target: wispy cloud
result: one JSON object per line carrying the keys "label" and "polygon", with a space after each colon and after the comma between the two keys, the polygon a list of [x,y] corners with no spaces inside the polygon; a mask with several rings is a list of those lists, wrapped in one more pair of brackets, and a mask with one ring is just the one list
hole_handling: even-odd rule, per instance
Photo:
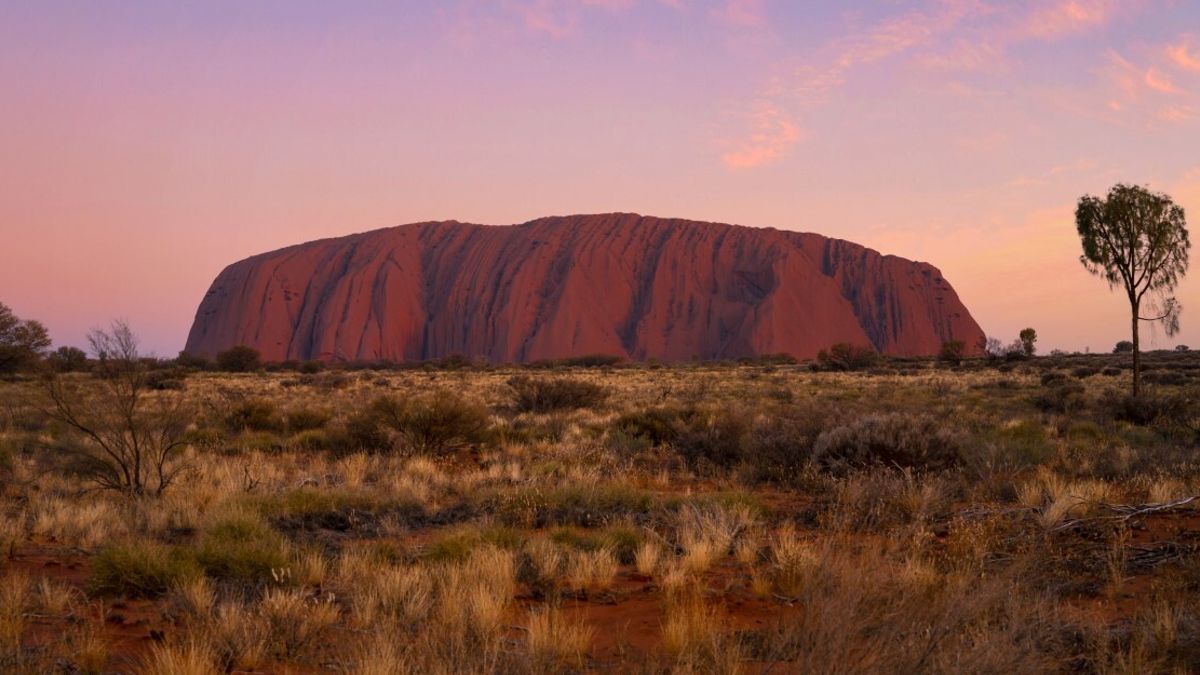
{"label": "wispy cloud", "polygon": [[733,144],[733,148],[725,153],[722,157],[723,162],[731,169],[748,169],[775,162],[785,157],[802,138],[804,134],[798,124],[784,111],[777,107],[771,101],[765,100],[759,102],[750,117],[752,131],[748,137]]}
{"label": "wispy cloud", "polygon": [[543,34],[555,39],[562,39],[572,35],[575,31],[577,23],[575,15],[568,10],[572,9],[563,3],[552,0],[521,0],[507,2],[506,7],[512,12],[520,16],[526,29],[532,33]]}
{"label": "wispy cloud", "polygon": [[1176,45],[1169,45],[1166,49],[1169,60],[1177,67],[1184,70],[1194,72],[1200,72],[1200,52],[1195,51],[1188,38],[1184,41]]}
{"label": "wispy cloud", "polygon": [[1029,36],[1044,39],[1052,39],[1077,34],[1107,24],[1115,15],[1120,8],[1120,3],[1115,0],[1061,0],[1035,9],[1029,14],[1024,22],[1024,32]]}
{"label": "wispy cloud", "polygon": [[[813,61],[790,68],[785,76],[775,78],[759,93],[753,110],[746,115],[749,127],[745,139],[733,143],[735,150],[723,152],[722,159],[729,168],[746,169],[771,163],[782,157],[805,136],[796,120],[799,110],[822,102],[828,93],[842,86],[853,69],[884,60],[924,44],[958,24],[963,19],[984,6],[976,0],[943,0],[934,12],[912,12],[880,22],[865,31],[836,40],[822,50],[822,55]],[[760,3],[743,0],[731,0],[726,6],[727,11],[735,5],[761,7]]]}
{"label": "wispy cloud", "polygon": [[1164,93],[1182,93],[1180,89],[1173,83],[1170,77],[1153,67],[1146,69],[1143,80],[1146,86],[1152,90]]}
{"label": "wispy cloud", "polygon": [[[504,0],[503,7],[523,20],[525,28],[530,32],[547,36],[556,39],[563,39],[575,35],[585,14],[584,10],[599,10],[611,13],[626,12],[641,4],[639,0]],[[685,6],[684,0],[656,0],[657,4],[681,9]]]}
{"label": "wispy cloud", "polygon": [[766,24],[765,0],[724,0],[723,4],[712,10],[712,14],[723,22],[736,26],[749,27],[760,27]]}
{"label": "wispy cloud", "polygon": [[[1154,127],[1159,121],[1175,124],[1190,122],[1196,118],[1195,107],[1198,98],[1174,81],[1166,72],[1156,65],[1141,65],[1115,51],[1110,51],[1107,64],[1101,71],[1108,80],[1107,107],[1119,120]],[[1154,50],[1151,54],[1158,54],[1161,61],[1162,51]]]}

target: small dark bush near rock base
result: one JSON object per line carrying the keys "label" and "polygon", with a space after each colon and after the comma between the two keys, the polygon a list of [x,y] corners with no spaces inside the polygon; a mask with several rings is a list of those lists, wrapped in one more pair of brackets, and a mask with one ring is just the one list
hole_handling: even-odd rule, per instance
{"label": "small dark bush near rock base", "polygon": [[872,347],[855,345],[847,343],[838,343],[833,345],[827,350],[822,350],[818,353],[816,364],[819,370],[834,371],[853,371],[867,369],[879,363],[881,357]]}
{"label": "small dark bush near rock base", "polygon": [[894,414],[868,415],[852,423],[825,431],[817,439],[813,448],[813,461],[827,471],[838,473],[875,466],[890,467],[923,471],[939,471],[957,466],[962,463],[961,441],[958,435],[945,428],[940,422],[927,416]]}
{"label": "small dark bush near rock base", "polygon": [[250,372],[258,369],[262,364],[259,352],[251,347],[243,346],[236,346],[219,353],[216,358],[216,365],[219,370],[230,372]]}
{"label": "small dark bush near rock base", "polygon": [[602,404],[608,397],[608,390],[604,387],[589,381],[566,377],[544,378],[536,378],[522,375],[510,378],[507,383],[514,390],[514,405],[519,412],[533,412],[537,413],[593,407]]}
{"label": "small dark bush near rock base", "polygon": [[965,353],[965,343],[960,340],[951,340],[943,343],[937,356],[938,363],[955,366],[960,365],[963,360]]}
{"label": "small dark bush near rock base", "polygon": [[1081,366],[1072,370],[1072,375],[1077,378],[1082,379],[1093,376],[1101,372],[1099,368],[1088,366]]}

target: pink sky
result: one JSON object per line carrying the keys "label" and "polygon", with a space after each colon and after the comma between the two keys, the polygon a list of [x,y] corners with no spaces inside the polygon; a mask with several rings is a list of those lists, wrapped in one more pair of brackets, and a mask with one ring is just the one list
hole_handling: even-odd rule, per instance
{"label": "pink sky", "polygon": [[[1200,231],[1200,3],[1184,0],[969,0],[801,2],[778,0],[442,0],[435,2],[43,2],[0,5],[0,299],[22,316],[44,320],[58,344],[81,344],[88,329],[125,317],[160,356],[180,350],[199,300],[222,266],[252,254],[308,240],[421,220],[447,219],[505,225],[547,215],[619,211],[819,232],[940,266],[986,332],[1010,341],[1026,325],[1037,328],[1042,348],[1108,350],[1128,333],[1125,301],[1081,268],[1072,212],[1079,195],[1104,192],[1117,181],[1142,183],[1175,196]],[[1142,332],[1148,346],[1200,345],[1200,273],[1198,268],[1176,293],[1185,306],[1180,337]]]}

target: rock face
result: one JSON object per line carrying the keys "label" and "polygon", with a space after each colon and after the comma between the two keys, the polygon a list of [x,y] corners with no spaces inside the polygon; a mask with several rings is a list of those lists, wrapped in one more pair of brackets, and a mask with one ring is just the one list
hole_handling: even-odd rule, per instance
{"label": "rock face", "polygon": [[880,254],[855,244],[813,234],[618,214],[543,218],[517,226],[484,226],[452,222],[418,223],[298,245],[238,261],[221,272],[200,304],[185,350],[210,355],[238,344],[254,347],[268,360],[302,359],[415,361],[459,354],[501,363],[596,354],[669,360],[730,358],[784,352],[803,359],[838,341],[870,346],[891,355],[935,354],[945,340],[959,339],[972,350],[983,333],[939,271],[931,265]]}

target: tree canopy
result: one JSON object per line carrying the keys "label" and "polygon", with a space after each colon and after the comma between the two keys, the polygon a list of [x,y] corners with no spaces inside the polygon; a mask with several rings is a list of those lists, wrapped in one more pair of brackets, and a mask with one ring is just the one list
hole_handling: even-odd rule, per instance
{"label": "tree canopy", "polygon": [[0,373],[9,373],[14,372],[30,364],[46,351],[52,344],[46,328],[37,320],[22,320],[6,305],[0,302]]}
{"label": "tree canopy", "polygon": [[[1131,310],[1131,324],[1134,365],[1133,392],[1137,395],[1139,384],[1139,321],[1162,322],[1168,336],[1178,333],[1181,306],[1171,294],[1187,270],[1190,245],[1184,210],[1167,195],[1136,185],[1116,184],[1105,198],[1087,195],[1080,199],[1076,211],[1076,223],[1083,250],[1080,261],[1088,271],[1105,279],[1111,288],[1121,287],[1126,291]],[[1150,311],[1150,316],[1142,316],[1143,302]]]}

